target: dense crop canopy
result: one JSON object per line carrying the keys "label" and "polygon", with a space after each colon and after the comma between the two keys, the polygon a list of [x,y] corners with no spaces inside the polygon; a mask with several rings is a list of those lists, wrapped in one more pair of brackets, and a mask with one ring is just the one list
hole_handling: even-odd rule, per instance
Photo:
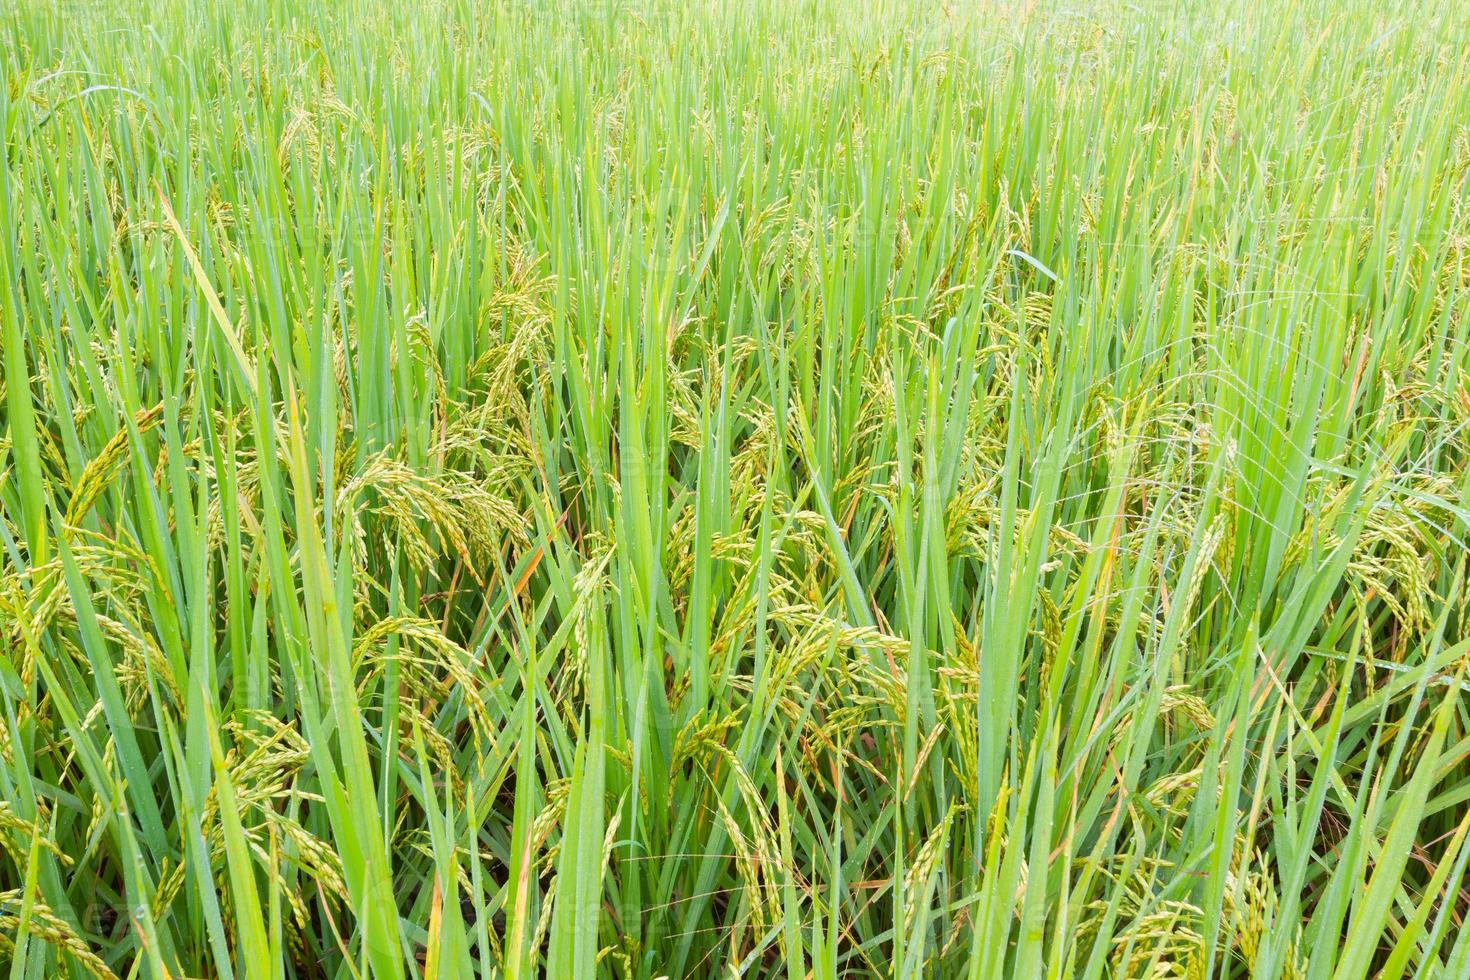
{"label": "dense crop canopy", "polygon": [[659,0],[7,0],[0,32],[0,352],[0,961],[11,977],[322,978],[1244,978],[1470,977],[1470,610],[1470,4],[1393,0],[968,2]]}

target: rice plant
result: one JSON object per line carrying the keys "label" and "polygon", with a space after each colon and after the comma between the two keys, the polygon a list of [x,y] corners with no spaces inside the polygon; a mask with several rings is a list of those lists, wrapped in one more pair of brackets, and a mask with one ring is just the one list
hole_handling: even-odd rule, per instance
{"label": "rice plant", "polygon": [[956,2],[905,0],[141,0],[5,0],[0,45],[5,162],[0,228],[0,964],[12,979],[435,980],[442,978],[1197,978],[1470,978],[1470,585],[1470,4],[1393,0]]}

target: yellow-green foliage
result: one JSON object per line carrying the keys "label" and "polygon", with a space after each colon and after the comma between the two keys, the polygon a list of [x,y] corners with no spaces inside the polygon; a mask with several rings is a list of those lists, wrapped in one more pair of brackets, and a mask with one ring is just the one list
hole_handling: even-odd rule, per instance
{"label": "yellow-green foliage", "polygon": [[1470,588],[1470,5],[1393,0],[965,2],[902,0],[243,0],[7,0],[0,32],[0,353],[0,961],[11,977],[330,978],[1236,978],[1470,977],[1465,873],[1470,856]]}

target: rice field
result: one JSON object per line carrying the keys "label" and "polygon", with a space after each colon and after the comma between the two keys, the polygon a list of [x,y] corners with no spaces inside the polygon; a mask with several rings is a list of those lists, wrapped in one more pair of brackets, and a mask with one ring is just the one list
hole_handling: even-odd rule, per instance
{"label": "rice field", "polygon": [[1396,0],[951,2],[907,0],[242,0],[5,0],[0,38],[5,165],[0,220],[0,966],[11,977],[290,980],[849,978],[1470,979],[1470,585],[1470,4]]}

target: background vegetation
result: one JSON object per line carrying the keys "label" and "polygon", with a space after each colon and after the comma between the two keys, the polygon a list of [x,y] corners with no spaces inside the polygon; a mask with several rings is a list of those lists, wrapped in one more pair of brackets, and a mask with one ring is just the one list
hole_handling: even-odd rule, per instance
{"label": "background vegetation", "polygon": [[142,4],[9,0],[0,47],[5,173],[0,202],[0,962],[12,978],[871,977],[1470,977],[1466,540],[1470,532],[1470,7],[1391,0],[1014,3],[424,0],[148,0]]}

